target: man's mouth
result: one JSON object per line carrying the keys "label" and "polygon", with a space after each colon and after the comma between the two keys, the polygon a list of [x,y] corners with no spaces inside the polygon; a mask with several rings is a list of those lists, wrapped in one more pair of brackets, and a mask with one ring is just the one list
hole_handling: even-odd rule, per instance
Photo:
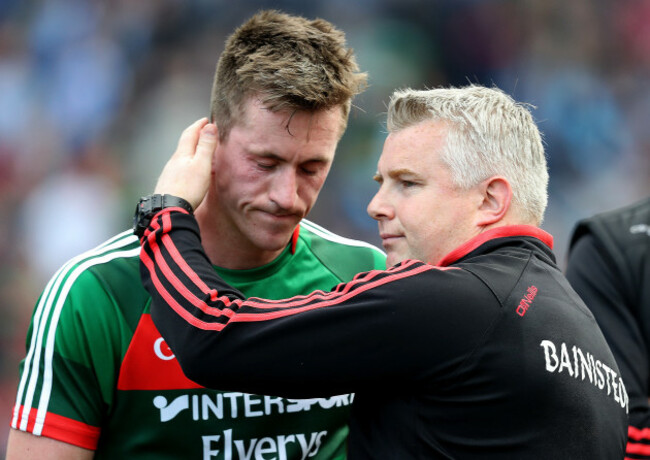
{"label": "man's mouth", "polygon": [[386,233],[382,233],[381,232],[380,237],[384,246],[389,245],[394,242],[401,238],[403,238],[403,235],[399,234]]}
{"label": "man's mouth", "polygon": [[282,222],[289,221],[293,222],[301,220],[300,214],[295,213],[271,212],[259,210],[265,218],[270,220]]}

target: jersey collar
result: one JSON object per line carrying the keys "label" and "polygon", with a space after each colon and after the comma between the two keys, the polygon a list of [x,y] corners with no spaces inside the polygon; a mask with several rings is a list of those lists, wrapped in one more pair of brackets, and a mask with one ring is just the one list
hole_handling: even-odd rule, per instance
{"label": "jersey collar", "polygon": [[551,249],[553,248],[553,236],[537,227],[526,225],[512,225],[494,228],[486,231],[480,234],[453,250],[437,262],[435,265],[442,267],[448,266],[471,252],[488,241],[498,238],[527,236],[536,238],[540,240]]}
{"label": "jersey collar", "polygon": [[272,261],[262,266],[249,269],[229,269],[214,265],[213,267],[221,277],[225,279],[230,284],[246,283],[267,278],[278,272],[283,266],[290,262],[292,256],[296,253],[299,240],[300,226],[299,224],[292,234],[290,242],[279,255]]}
{"label": "jersey collar", "polygon": [[291,254],[295,254],[298,241],[299,237],[300,227],[300,223],[295,229],[292,235],[291,242]]}

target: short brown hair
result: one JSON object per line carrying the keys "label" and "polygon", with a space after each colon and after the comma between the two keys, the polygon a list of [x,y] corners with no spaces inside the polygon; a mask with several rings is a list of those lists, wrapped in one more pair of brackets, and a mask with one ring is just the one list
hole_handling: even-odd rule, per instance
{"label": "short brown hair", "polygon": [[226,41],[225,48],[217,64],[211,98],[211,119],[218,124],[220,139],[226,139],[231,128],[242,114],[244,105],[249,96],[258,95],[264,106],[272,111],[287,109],[312,111],[341,106],[345,124],[349,113],[352,98],[366,87],[366,73],[360,73],[352,49],[346,47],[345,35],[332,24],[322,19],[309,20],[302,17],[289,15],[273,10],[267,10],[257,13],[236,30]]}

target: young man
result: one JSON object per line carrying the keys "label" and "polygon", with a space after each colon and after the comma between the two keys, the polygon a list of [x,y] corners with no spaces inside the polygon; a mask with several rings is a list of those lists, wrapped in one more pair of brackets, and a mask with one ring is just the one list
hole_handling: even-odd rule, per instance
{"label": "young man", "polygon": [[578,223],[572,235],[566,275],[568,280],[595,316],[610,346],[618,364],[629,395],[630,415],[626,459],[650,459],[650,278],[650,197],[631,205],[593,216]]}
{"label": "young man", "polygon": [[[540,134],[528,110],[497,89],[471,87],[425,91],[399,91],[393,95],[388,111],[388,134],[378,166],[379,190],[367,210],[377,221],[391,269],[364,273],[326,293],[321,291],[284,300],[249,299],[215,275],[201,247],[199,229],[191,212],[175,206],[145,215],[143,224],[152,219],[142,239],[141,270],[145,287],[153,295],[152,316],[189,378],[204,385],[294,397],[320,397],[355,391],[350,434],[350,458],[495,458],[538,458],[603,459],[623,458],[625,444],[627,396],[614,359],[594,319],[557,268],[551,248],[553,238],[539,228],[546,205],[548,175]],[[181,145],[162,173],[155,192],[180,197],[187,210],[199,205],[206,190],[202,182],[182,180],[200,174],[219,149],[212,125],[204,126],[196,145]]]}
{"label": "young man", "polygon": [[[69,459],[104,458],[154,459],[345,458],[348,417],[352,394],[299,401],[266,396],[208,390],[188,380],[152,322],[149,312],[150,297],[142,287],[138,273],[140,245],[131,232],[119,235],[98,248],[72,260],[51,279],[35,310],[11,425],[8,458]],[[366,244],[340,238],[304,219],[314,203],[331,166],[338,142],[345,129],[352,98],[366,83],[341,33],[325,20],[312,21],[275,12],[261,12],[232,34],[218,63],[213,90],[211,114],[218,127],[220,142],[211,174],[209,163],[203,177],[210,191],[196,213],[211,263],[219,274],[248,295],[282,298],[331,287],[352,278],[357,272],[386,266],[383,252]],[[184,134],[179,145],[196,144],[198,131],[208,120],[201,120]]]}

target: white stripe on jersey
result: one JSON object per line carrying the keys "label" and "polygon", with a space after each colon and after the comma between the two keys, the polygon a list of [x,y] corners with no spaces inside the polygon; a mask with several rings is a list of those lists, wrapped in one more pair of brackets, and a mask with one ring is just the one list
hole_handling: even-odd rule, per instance
{"label": "white stripe on jersey", "polygon": [[[121,257],[135,257],[140,253],[140,246],[131,250],[108,253],[134,242],[135,238],[130,229],[106,241],[95,248],[72,259],[62,266],[47,284],[34,315],[32,339],[25,360],[22,377],[18,389],[11,427],[27,430],[28,418],[32,406],[39,374],[38,370],[40,365],[43,338],[47,324],[47,318],[52,315],[45,348],[44,372],[42,376],[43,382],[33,434],[40,435],[43,428],[52,388],[52,362],[56,329],[63,305],[74,281],[88,268]],[[344,245],[370,248],[385,256],[384,252],[377,247],[363,241],[346,238],[336,234],[307,220],[302,220],[300,224],[310,231],[325,239]],[[25,398],[21,415],[19,409],[24,396]],[[71,272],[72,267],[85,260],[84,262]],[[66,280],[59,293],[60,285]]]}
{"label": "white stripe on jersey", "polygon": [[[125,251],[109,253],[137,241],[131,230],[121,233],[101,244],[95,248],[71,259],[59,269],[48,283],[34,314],[32,338],[23,369],[23,374],[19,383],[16,402],[11,426],[26,431],[28,423],[28,417],[31,410],[36,386],[39,375],[38,370],[41,358],[43,335],[54,303],[54,299],[58,299],[50,323],[45,352],[45,367],[43,375],[43,385],[33,432],[36,436],[41,434],[51,392],[52,380],[52,361],[54,349],[54,340],[58,321],[64,301],[72,285],[82,272],[91,266],[101,264],[120,257],[133,257],[139,255],[140,247]],[[56,294],[61,284],[72,268],[85,259],[88,259],[76,268],[67,278],[62,290]],[[19,408],[23,399],[26,384],[27,389],[22,414],[19,415]],[[20,416],[20,424],[17,424]],[[27,385],[29,375],[29,384]]]}
{"label": "white stripe on jersey", "polygon": [[374,250],[385,256],[386,254],[379,248],[369,243],[363,241],[346,238],[336,234],[310,221],[303,219],[300,226],[303,226],[308,230],[327,240],[342,244],[344,245],[369,248]]}

